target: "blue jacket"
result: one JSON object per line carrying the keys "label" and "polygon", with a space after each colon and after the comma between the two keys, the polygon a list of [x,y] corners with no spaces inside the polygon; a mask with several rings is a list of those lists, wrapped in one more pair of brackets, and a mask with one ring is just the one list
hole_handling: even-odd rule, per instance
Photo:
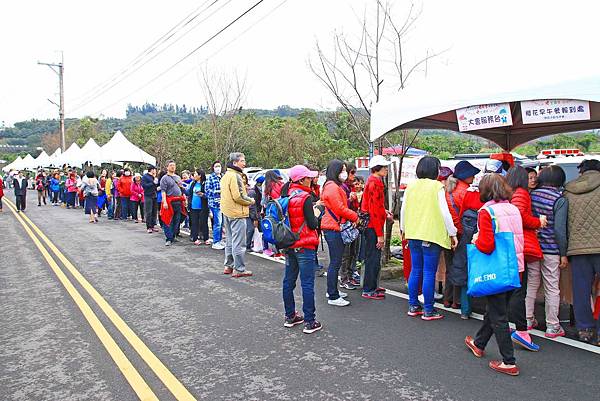
{"label": "blue jacket", "polygon": [[53,191],[59,191],[60,187],[60,182],[59,180],[55,178],[51,178],[50,183],[50,190]]}

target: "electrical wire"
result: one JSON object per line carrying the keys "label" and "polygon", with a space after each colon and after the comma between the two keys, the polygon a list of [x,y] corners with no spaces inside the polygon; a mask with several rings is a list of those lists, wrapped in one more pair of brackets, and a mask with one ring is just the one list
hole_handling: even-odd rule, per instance
{"label": "electrical wire", "polygon": [[[81,97],[81,101],[68,112],[71,113],[85,106],[117,85],[153,60],[180,40],[201,24],[210,18],[233,0],[229,0],[205,18],[199,21],[184,33],[159,51],[154,53],[156,49],[167,42],[188,25],[209,9],[220,0],[213,0],[207,7],[194,15],[184,18],[185,23],[180,22],[140,54],[133,60],[119,73],[114,76],[105,83],[97,86],[95,90],[88,91],[88,94]],[[204,5],[211,0],[207,0]],[[144,60],[147,56],[151,57]]]}
{"label": "electrical wire", "polygon": [[182,75],[168,84],[164,86],[160,89],[152,93],[149,97],[152,97],[163,91],[176,84],[197,70],[201,65],[205,64],[212,58],[218,54],[230,45],[236,41],[257,25],[262,22],[285,4],[289,0],[283,0],[282,2],[272,9],[266,14],[239,34],[216,51],[207,57],[197,65],[195,65],[190,69]]}
{"label": "electrical wire", "polygon": [[221,34],[238,21],[248,14],[266,0],[259,0],[249,8],[218,31],[201,44],[180,59],[169,67],[158,74],[138,88],[115,102],[99,110],[92,114],[99,114],[103,111],[119,103],[154,82],[162,76],[170,71],[209,43]]}

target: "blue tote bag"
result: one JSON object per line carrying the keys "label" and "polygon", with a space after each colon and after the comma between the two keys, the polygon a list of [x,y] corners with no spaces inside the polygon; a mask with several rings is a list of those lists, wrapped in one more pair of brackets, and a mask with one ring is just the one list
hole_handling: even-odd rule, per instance
{"label": "blue tote bag", "polygon": [[521,287],[520,282],[514,236],[513,232],[499,232],[498,224],[494,212],[491,208],[484,208],[489,212],[492,219],[492,224],[494,232],[495,248],[491,254],[486,254],[478,250],[475,245],[471,244],[467,245],[468,273],[467,294],[474,297],[480,297],[497,294],[509,291]]}

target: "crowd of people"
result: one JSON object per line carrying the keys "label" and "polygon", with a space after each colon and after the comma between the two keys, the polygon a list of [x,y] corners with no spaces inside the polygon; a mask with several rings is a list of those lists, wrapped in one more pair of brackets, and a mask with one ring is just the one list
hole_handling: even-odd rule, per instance
{"label": "crowd of people", "polygon": [[[600,271],[600,225],[597,219],[600,203],[600,162],[586,159],[579,167],[580,177],[567,183],[564,170],[555,165],[544,168],[539,172],[518,166],[508,166],[500,161],[490,160],[483,173],[467,161],[458,162],[453,171],[440,166],[439,160],[425,156],[417,166],[417,180],[407,186],[401,213],[401,229],[404,237],[408,240],[412,263],[409,281],[409,316],[422,316],[422,320],[437,320],[443,317],[433,306],[437,267],[445,270],[444,306],[460,309],[462,319],[469,319],[471,312],[471,300],[467,292],[469,269],[468,245],[473,244],[482,254],[494,253],[497,233],[512,233],[520,284],[516,289],[486,295],[486,311],[483,324],[475,337],[466,336],[465,343],[475,356],[482,357],[490,336],[495,335],[503,361],[491,361],[489,365],[494,370],[511,375],[520,373],[514,358],[513,343],[535,352],[541,348],[532,341],[529,331],[539,325],[535,317],[535,304],[539,289],[543,284],[545,303],[545,336],[551,338],[565,336],[565,331],[558,320],[561,299],[573,306],[579,339],[598,346],[597,326],[600,307],[597,282]],[[490,276],[507,268],[501,265],[490,267]],[[424,305],[420,303],[417,297],[420,289],[424,295]],[[515,324],[515,330],[510,330],[509,321]],[[594,303],[596,316],[591,312]]]}
{"label": "crowd of people", "polygon": [[[390,162],[382,156],[374,156],[369,163],[370,175],[366,182],[356,174],[356,167],[341,160],[332,160],[325,171],[325,184],[318,185],[319,172],[304,165],[293,166],[288,172],[289,181],[285,182],[280,171],[271,169],[251,183],[244,171],[247,162],[243,153],[232,153],[225,167],[216,160],[208,173],[202,170],[177,172],[176,161],[169,160],[162,171],[151,165],[140,174],[127,167],[117,171],[102,170],[98,176],[91,170],[84,173],[71,169],[38,172],[31,185],[37,191],[38,207],[48,202],[68,209],[82,207],[92,224],[105,214],[109,220],[144,222],[149,235],[158,232],[160,226],[165,237],[165,246],[172,246],[181,235],[181,226],[190,230],[189,240],[198,246],[206,245],[225,252],[223,274],[236,278],[253,276],[246,266],[245,253],[250,250],[286,259],[282,291],[285,314],[284,326],[290,328],[303,323],[305,333],[314,333],[323,327],[316,317],[314,278],[322,268],[319,262],[318,249],[323,237],[328,247],[327,304],[339,307],[350,306],[346,290],[362,289],[362,298],[377,301],[385,299],[386,291],[379,283],[385,223],[395,217],[385,205],[385,184]],[[410,251],[410,275],[407,282],[409,296],[408,315],[434,322],[445,317],[434,307],[438,279],[444,281],[443,302],[446,307],[460,309],[462,319],[470,319],[472,299],[468,292],[470,244],[483,254],[494,254],[496,233],[512,233],[520,286],[508,291],[486,295],[485,319],[475,337],[466,336],[465,343],[475,356],[482,357],[490,338],[495,335],[503,360],[489,363],[491,369],[511,375],[519,374],[513,351],[513,343],[535,352],[539,350],[528,332],[537,326],[535,306],[539,288],[543,285],[545,301],[545,334],[549,339],[566,335],[559,319],[560,300],[572,304],[579,336],[582,341],[598,345],[598,303],[592,311],[600,266],[600,162],[586,159],[580,166],[580,177],[565,184],[565,172],[558,166],[545,167],[539,172],[493,160],[487,163],[483,172],[467,161],[460,161],[453,170],[442,166],[438,158],[427,156],[420,159],[416,171],[417,179],[407,186],[399,215],[401,236]],[[283,248],[261,236],[273,204],[280,212],[281,222],[274,222],[291,241]],[[12,176],[9,184],[14,190],[18,212],[25,210],[28,181],[21,171]],[[299,277],[302,290],[302,314],[296,310],[294,292]]]}

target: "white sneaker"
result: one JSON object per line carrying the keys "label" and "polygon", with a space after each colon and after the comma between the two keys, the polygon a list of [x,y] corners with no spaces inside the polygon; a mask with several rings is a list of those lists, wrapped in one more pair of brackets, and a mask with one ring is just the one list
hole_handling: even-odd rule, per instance
{"label": "white sneaker", "polygon": [[435,301],[438,301],[443,299],[443,294],[440,294],[436,292],[435,291],[434,296]]}
{"label": "white sneaker", "polygon": [[[349,295],[347,293],[340,291],[338,291],[340,298],[345,298]],[[329,298],[329,294],[327,292],[326,294],[326,298]]]}
{"label": "white sneaker", "polygon": [[212,249],[219,250],[224,250],[225,248],[225,247],[222,243],[218,242],[220,243],[213,243],[211,247]]}
{"label": "white sneaker", "polygon": [[418,295],[418,299],[421,304],[424,304],[425,300],[424,302],[424,298],[423,294],[419,294],[421,295]]}
{"label": "white sneaker", "polygon": [[350,304],[350,302],[341,297],[335,300],[328,300],[328,304],[330,305],[339,306],[341,307],[346,306]]}

